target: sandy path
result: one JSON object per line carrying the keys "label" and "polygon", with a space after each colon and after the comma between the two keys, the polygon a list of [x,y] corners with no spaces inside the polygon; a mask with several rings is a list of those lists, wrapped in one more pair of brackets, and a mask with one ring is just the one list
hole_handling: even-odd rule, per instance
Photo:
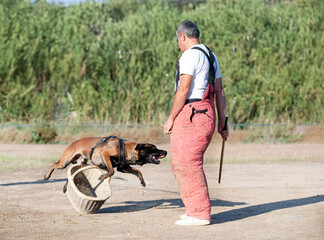
{"label": "sandy path", "polygon": [[[173,224],[184,211],[177,187],[169,163],[139,167],[143,174],[147,184],[146,188],[141,187],[137,178],[131,175],[116,173],[111,180],[113,194],[95,215],[81,215],[73,209],[66,195],[61,192],[66,176],[66,170],[55,171],[50,181],[45,183],[41,180],[46,168],[11,171],[2,171],[0,177],[0,239],[196,239],[324,239],[324,145],[312,144],[273,145],[269,144],[237,144],[232,147],[229,143],[226,147],[226,160],[246,159],[249,163],[225,163],[221,185],[217,184],[218,172],[218,164],[209,164],[205,165],[212,203],[212,224],[204,227],[181,227]],[[50,156],[59,156],[66,146],[58,145],[0,145],[0,155],[13,157],[20,156],[38,161],[38,159]],[[213,148],[218,152],[219,146],[212,146],[208,155],[213,155]]]}

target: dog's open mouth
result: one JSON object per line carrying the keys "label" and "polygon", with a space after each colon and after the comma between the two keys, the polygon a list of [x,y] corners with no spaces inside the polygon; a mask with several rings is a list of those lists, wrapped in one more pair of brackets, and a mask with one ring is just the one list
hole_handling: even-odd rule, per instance
{"label": "dog's open mouth", "polygon": [[160,163],[160,159],[162,159],[167,155],[165,154],[152,154],[151,156],[152,162],[156,163],[156,164]]}

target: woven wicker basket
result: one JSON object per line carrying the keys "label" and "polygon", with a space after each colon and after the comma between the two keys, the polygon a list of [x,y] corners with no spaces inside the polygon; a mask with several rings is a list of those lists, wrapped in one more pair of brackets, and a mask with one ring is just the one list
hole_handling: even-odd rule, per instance
{"label": "woven wicker basket", "polygon": [[106,178],[105,180],[99,180],[99,178],[102,174],[101,170],[97,167],[92,165],[84,165],[82,166],[74,164],[75,165],[70,166],[67,173],[68,177],[67,194],[70,201],[72,205],[78,212],[83,213],[92,214],[97,212],[103,204],[111,195],[110,178]]}

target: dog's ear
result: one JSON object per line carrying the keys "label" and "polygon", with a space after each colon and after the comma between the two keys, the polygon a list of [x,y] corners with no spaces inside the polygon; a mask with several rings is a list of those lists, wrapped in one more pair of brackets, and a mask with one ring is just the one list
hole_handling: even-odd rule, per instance
{"label": "dog's ear", "polygon": [[144,148],[145,146],[145,144],[137,144],[136,148],[134,149],[136,150],[140,150]]}
{"label": "dog's ear", "polygon": [[156,148],[156,146],[152,144],[146,143],[141,143],[137,145],[135,149],[136,150],[142,150],[146,148]]}

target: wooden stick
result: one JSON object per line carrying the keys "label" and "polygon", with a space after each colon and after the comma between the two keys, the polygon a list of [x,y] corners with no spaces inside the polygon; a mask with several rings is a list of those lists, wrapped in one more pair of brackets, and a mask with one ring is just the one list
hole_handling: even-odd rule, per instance
{"label": "wooden stick", "polygon": [[[221,155],[220,162],[219,177],[218,182],[220,185],[221,179],[222,170],[223,160],[224,153],[225,141],[226,141],[225,138],[223,138],[222,145]],[[227,129],[228,116],[226,116],[225,121],[224,129]]]}

